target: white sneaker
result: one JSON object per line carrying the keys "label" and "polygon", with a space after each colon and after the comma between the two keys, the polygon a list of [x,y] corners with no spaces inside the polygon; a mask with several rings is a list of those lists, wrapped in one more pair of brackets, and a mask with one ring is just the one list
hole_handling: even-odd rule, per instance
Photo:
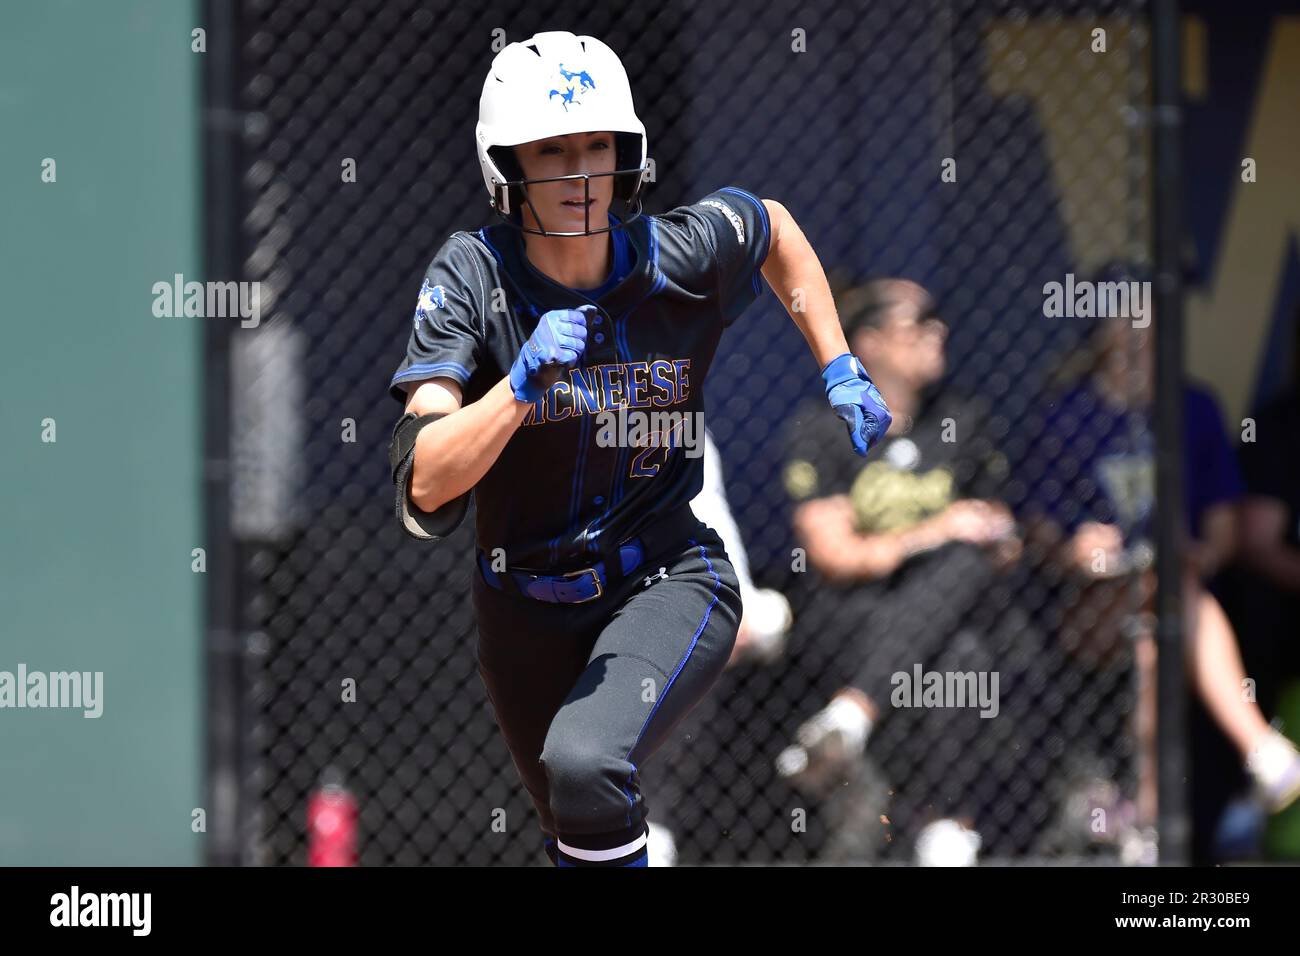
{"label": "white sneaker", "polygon": [[677,850],[672,832],[665,827],[654,822],[648,822],[647,867],[672,867],[676,865],[677,857]]}
{"label": "white sneaker", "polygon": [[837,698],[801,725],[796,733],[796,743],[785,748],[776,759],[776,772],[800,790],[818,792],[823,790],[857,761],[861,760],[872,724],[862,708],[845,698]]}
{"label": "white sneaker", "polygon": [[1130,866],[1156,866],[1159,860],[1158,847],[1158,832],[1155,827],[1127,827],[1120,836],[1120,860],[1122,864]]}
{"label": "white sneaker", "polygon": [[956,820],[944,818],[933,822],[925,826],[918,835],[915,848],[915,863],[920,866],[974,866],[983,840],[976,831],[968,829]]}
{"label": "white sneaker", "polygon": [[1300,798],[1300,754],[1293,743],[1280,733],[1274,730],[1263,736],[1249,754],[1246,763],[1247,769],[1253,779],[1257,796],[1271,813],[1278,813]]}

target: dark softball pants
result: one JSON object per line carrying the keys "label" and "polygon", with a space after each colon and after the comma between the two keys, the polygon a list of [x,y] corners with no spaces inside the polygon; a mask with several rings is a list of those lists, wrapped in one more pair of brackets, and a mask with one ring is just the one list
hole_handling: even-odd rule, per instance
{"label": "dark softball pants", "polygon": [[734,646],[742,606],[736,576],[719,536],[686,510],[675,517],[682,525],[681,543],[660,549],[594,600],[578,604],[553,604],[493,589],[477,568],[473,576],[473,599],[478,621],[477,666],[517,771],[538,812],[553,861],[562,865],[643,865],[647,830],[638,769],[718,679]]}

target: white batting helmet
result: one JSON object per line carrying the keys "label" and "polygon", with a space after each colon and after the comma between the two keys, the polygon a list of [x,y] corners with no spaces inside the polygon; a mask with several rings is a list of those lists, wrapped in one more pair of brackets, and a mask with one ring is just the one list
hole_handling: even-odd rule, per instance
{"label": "white batting helmet", "polygon": [[[510,43],[495,56],[484,84],[476,133],[477,153],[493,209],[507,221],[523,229],[519,208],[528,201],[527,186],[532,183],[568,179],[583,179],[588,190],[592,176],[614,176],[614,198],[626,203],[625,226],[641,213],[640,195],[647,171],[645,127],[636,115],[626,72],[618,56],[601,40],[564,31],[540,32],[526,41]],[[609,130],[615,134],[615,170],[611,173],[583,174],[540,180],[526,180],[510,147],[548,137]],[[526,230],[535,234],[565,236],[589,235],[609,231],[609,227],[591,230],[589,220],[585,231],[568,233]]]}

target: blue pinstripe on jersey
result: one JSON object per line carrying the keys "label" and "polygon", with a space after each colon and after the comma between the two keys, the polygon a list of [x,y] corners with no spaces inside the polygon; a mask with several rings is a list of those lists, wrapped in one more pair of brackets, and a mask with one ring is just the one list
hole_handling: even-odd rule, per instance
{"label": "blue pinstripe on jersey", "polygon": [[[657,225],[652,217],[649,221],[649,247],[652,283],[647,293],[616,320],[616,341],[621,342],[625,362],[630,362],[630,346],[627,339],[627,318],[662,289],[667,278],[659,269],[659,251]],[[616,461],[616,467],[611,498],[605,511],[591,522],[588,550],[594,553],[599,551],[599,542],[605,521],[612,515],[615,506],[623,499],[628,457],[632,450],[620,447]]]}

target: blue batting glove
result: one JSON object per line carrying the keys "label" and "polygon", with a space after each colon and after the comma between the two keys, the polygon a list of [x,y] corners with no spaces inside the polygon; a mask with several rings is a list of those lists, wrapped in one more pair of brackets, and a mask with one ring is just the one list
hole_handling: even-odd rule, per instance
{"label": "blue batting glove", "polygon": [[585,351],[587,331],[587,313],[596,311],[595,305],[585,305],[577,309],[559,309],[546,312],[541,316],[535,329],[510,369],[509,382],[517,400],[531,403],[541,397],[559,378],[565,368],[573,367]]}
{"label": "blue batting glove", "polygon": [[829,402],[839,417],[845,422],[856,454],[866,456],[871,447],[883,439],[892,422],[892,416],[881,394],[857,358],[850,353],[846,353],[831,361],[821,373]]}

